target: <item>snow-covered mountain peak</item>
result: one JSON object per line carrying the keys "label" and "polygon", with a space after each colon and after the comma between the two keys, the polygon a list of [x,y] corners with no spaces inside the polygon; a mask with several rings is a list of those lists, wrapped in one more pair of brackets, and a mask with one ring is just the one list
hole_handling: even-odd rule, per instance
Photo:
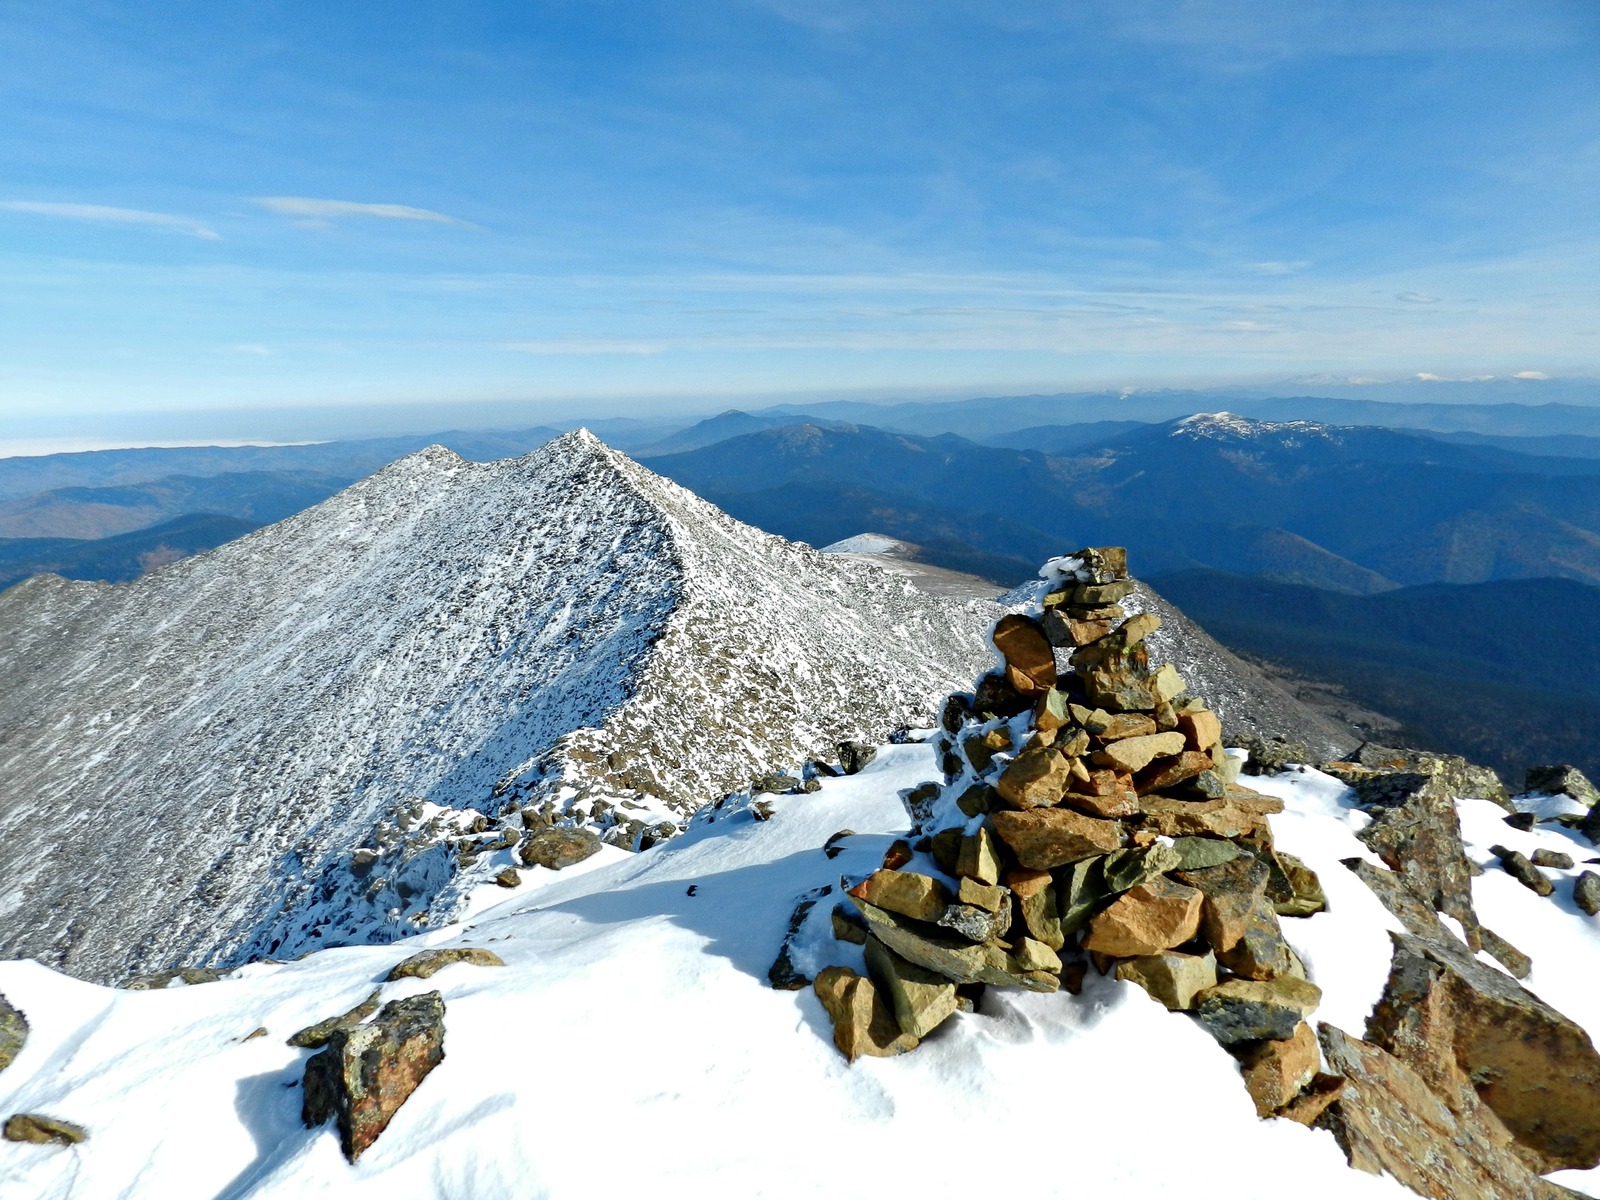
{"label": "snow-covered mountain peak", "polygon": [[[0,955],[31,956],[100,979],[184,961],[233,961],[340,941],[388,940],[445,914],[453,894],[452,813],[497,810],[511,801],[597,823],[670,817],[853,737],[875,737],[931,716],[933,701],[988,665],[980,634],[997,609],[926,596],[901,578],[754,531],[577,430],[520,459],[474,465],[437,446],[413,454],[296,517],[123,586],[41,581],[0,595],[0,782]],[[351,851],[368,845],[390,864],[367,875],[351,870]],[[437,837],[383,842],[421,824]]]}

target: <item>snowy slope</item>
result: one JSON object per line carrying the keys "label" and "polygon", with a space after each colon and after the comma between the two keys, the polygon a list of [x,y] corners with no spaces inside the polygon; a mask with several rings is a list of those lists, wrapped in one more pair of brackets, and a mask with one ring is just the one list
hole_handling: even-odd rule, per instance
{"label": "snowy slope", "polygon": [[[0,598],[0,954],[35,957],[98,980],[183,963],[297,954],[323,940],[392,940],[449,888],[453,813],[547,798],[603,822],[610,804],[681,815],[768,769],[793,766],[844,737],[877,737],[931,714],[931,703],[988,664],[978,636],[997,610],[924,596],[905,581],[744,527],[579,430],[523,458],[477,466],[437,447],[409,456],[297,517],[119,588],[40,577]],[[403,873],[348,870],[351,850],[410,838]]]}
{"label": "snowy slope", "polygon": [[[1054,1193],[1053,1163],[1070,1154],[1073,1194],[1280,1200],[1410,1196],[1394,1183],[1349,1171],[1330,1134],[1284,1121],[1258,1122],[1231,1058],[1190,1019],[1168,1013],[1132,985],[1091,975],[1081,997],[990,991],[979,1014],[956,1017],[911,1056],[844,1064],[812,992],[772,992],[763,979],[797,895],[873,868],[907,818],[896,793],[934,774],[928,746],[888,747],[864,775],[827,781],[817,795],[780,797],[766,823],[744,810],[697,821],[688,834],[635,857],[611,849],[580,874],[537,871],[516,894],[489,893],[472,922],[390,946],[326,950],[294,964],[251,964],[220,983],[141,994],[92,986],[27,963],[0,963],[0,990],[30,1015],[35,1036],[0,1081],[0,1112],[38,1110],[88,1126],[91,1140],[72,1150],[0,1144],[0,1196],[39,1198],[249,1197],[520,1198],[628,1195],[804,1197],[849,1194],[987,1195],[1002,1169]],[[332,1130],[300,1128],[298,1083],[306,1053],[282,1044],[290,1032],[358,1002],[402,956],[424,946],[487,945],[507,961],[506,968],[450,967],[433,979],[386,985],[387,999],[439,987],[446,1000],[446,1056],[357,1166],[345,1163]],[[1311,771],[1256,781],[1288,804],[1274,822],[1279,842],[1322,874],[1331,911],[1284,926],[1326,995],[1319,1016],[1358,1034],[1387,973],[1389,916],[1338,859],[1368,854],[1353,834],[1365,819],[1339,782]],[[1592,1030],[1600,1029],[1600,1004],[1585,984],[1600,967],[1597,927],[1491,872],[1474,885],[1486,918],[1537,958],[1531,986]],[[858,831],[830,861],[819,847],[843,827]],[[1565,834],[1543,829],[1525,841],[1572,847]],[[810,948],[835,959],[852,948],[818,939]],[[1600,1180],[1568,1174],[1562,1182],[1592,1191]]]}

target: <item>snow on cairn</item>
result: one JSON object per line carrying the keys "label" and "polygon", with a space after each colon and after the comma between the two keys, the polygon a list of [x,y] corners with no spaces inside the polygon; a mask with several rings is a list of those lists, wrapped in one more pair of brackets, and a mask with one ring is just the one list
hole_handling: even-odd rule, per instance
{"label": "snow on cairn", "polygon": [[223,966],[335,944],[392,940],[457,911],[489,844],[483,820],[514,805],[541,823],[579,822],[630,848],[673,832],[699,804],[748,785],[753,775],[930,719],[939,698],[983,666],[978,632],[999,614],[996,606],[931,597],[884,573],[746,527],[578,430],[521,459],[474,465],[437,446],[409,456],[300,515],[121,587],[40,577],[0,594],[0,729],[7,731],[0,769],[0,954],[33,957],[91,979],[115,981],[177,963]]}

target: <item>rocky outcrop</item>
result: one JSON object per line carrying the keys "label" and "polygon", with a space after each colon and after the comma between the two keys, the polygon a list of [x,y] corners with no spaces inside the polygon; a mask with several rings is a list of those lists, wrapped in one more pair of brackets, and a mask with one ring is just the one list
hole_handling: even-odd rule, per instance
{"label": "rocky outcrop", "polygon": [[1600,1057],[1585,1030],[1511,979],[1446,942],[1432,942],[1410,935],[1392,934],[1395,950],[1389,981],[1368,1022],[1366,1037],[1412,1069],[1452,1111],[1467,1113],[1477,1101],[1495,1114],[1509,1133],[1518,1154],[1537,1172],[1600,1166]]}
{"label": "rocky outcrop", "polygon": [[1516,1153],[1499,1118],[1471,1096],[1462,1096],[1459,1108],[1452,1108],[1438,1097],[1419,1074],[1377,1045],[1353,1037],[1325,1023],[1318,1028],[1327,1063],[1347,1081],[1338,1099],[1317,1121],[1332,1130],[1353,1167],[1371,1174],[1388,1174],[1419,1195],[1438,1200],[1575,1200],[1577,1194],[1540,1178]]}
{"label": "rocky outcrop", "polygon": [[459,963],[482,967],[502,967],[506,965],[498,955],[486,948],[464,946],[423,950],[407,958],[393,968],[386,977],[386,982],[392,982],[405,978],[427,979],[448,966]]}
{"label": "rocky outcrop", "polygon": [[303,1090],[302,1120],[309,1129],[334,1119],[345,1156],[352,1162],[371,1146],[427,1075],[444,1059],[444,1004],[440,992],[430,992],[387,1003],[372,1023],[333,1030],[324,1048],[306,1062]]}

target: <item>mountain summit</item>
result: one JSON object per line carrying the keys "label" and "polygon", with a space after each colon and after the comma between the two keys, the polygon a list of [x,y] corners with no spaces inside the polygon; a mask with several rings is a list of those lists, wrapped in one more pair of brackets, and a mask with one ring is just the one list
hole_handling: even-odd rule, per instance
{"label": "mountain summit", "polygon": [[439,903],[454,870],[444,840],[402,872],[388,869],[385,835],[517,803],[545,805],[603,825],[621,808],[672,816],[853,737],[881,738],[898,726],[932,717],[932,702],[988,666],[978,633],[1000,613],[996,606],[930,597],[886,573],[748,528],[578,430],[520,459],[475,465],[438,446],[416,452],[296,517],[122,587],[38,577],[0,596],[0,876],[0,957],[30,957],[104,980],[179,962],[232,963],[343,940],[386,940],[413,931],[397,922]]}

